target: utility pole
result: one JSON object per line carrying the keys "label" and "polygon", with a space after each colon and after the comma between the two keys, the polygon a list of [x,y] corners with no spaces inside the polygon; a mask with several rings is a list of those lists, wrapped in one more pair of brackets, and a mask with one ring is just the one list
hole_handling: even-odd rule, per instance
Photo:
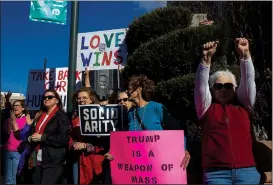
{"label": "utility pole", "polygon": [[71,116],[73,111],[72,96],[76,89],[76,70],[77,50],[77,39],[78,29],[79,9],[79,1],[71,1],[72,4],[71,9],[71,14],[70,33],[69,59],[68,78],[68,83],[67,102],[67,112],[69,116]]}
{"label": "utility pole", "polygon": [[46,69],[47,65],[47,58],[44,58],[44,69]]}
{"label": "utility pole", "polygon": [[118,90],[120,90],[120,70],[118,68],[117,73],[117,82]]}

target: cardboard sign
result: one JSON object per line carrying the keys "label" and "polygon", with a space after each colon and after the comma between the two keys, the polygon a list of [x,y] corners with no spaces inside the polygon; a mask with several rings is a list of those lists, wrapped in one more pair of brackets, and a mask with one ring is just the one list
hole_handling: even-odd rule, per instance
{"label": "cardboard sign", "polygon": [[180,165],[185,155],[184,142],[184,131],[173,131],[165,130],[163,131],[136,131],[116,132],[112,132],[110,136],[110,151],[114,158],[111,162],[111,168],[112,184],[187,184],[187,180],[186,171],[181,168]]}
{"label": "cardboard sign", "polygon": [[[67,99],[67,95],[68,75],[68,68],[64,67],[65,68],[51,68],[34,70],[30,70],[28,78],[28,82],[27,89],[26,98],[25,102],[28,109],[31,110],[39,110],[42,100],[42,96],[47,89],[52,89],[56,90],[58,94],[59,94],[63,104],[64,110],[66,110],[67,105],[67,101],[71,101],[71,99]],[[76,75],[76,87],[77,89],[81,87],[82,76],[82,72],[77,70]]]}
{"label": "cardboard sign", "polygon": [[118,66],[122,67],[126,65],[127,61],[127,46],[125,40],[126,29],[113,29],[115,30],[110,30],[95,32],[83,33],[79,33],[78,36],[77,60],[77,70],[84,71],[87,66],[89,70],[99,70],[118,69]]}
{"label": "cardboard sign", "polygon": [[123,124],[123,107],[119,105],[112,104],[112,105],[101,106],[99,105],[80,105],[79,108],[80,125],[81,133],[82,135],[93,136],[109,136],[111,131],[116,131],[117,125],[119,124]]}

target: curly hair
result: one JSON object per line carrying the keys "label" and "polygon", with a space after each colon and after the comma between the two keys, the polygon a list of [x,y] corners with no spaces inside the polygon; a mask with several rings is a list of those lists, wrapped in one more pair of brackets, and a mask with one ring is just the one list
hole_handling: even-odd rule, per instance
{"label": "curly hair", "polygon": [[135,90],[139,87],[143,88],[141,93],[142,97],[145,101],[150,101],[154,92],[155,88],[155,86],[154,81],[150,80],[146,75],[142,74],[138,75],[135,75],[129,78],[128,89],[132,89]]}

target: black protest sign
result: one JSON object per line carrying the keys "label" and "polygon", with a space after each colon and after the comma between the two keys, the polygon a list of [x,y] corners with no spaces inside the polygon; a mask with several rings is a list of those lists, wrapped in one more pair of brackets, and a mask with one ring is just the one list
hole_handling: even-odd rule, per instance
{"label": "black protest sign", "polygon": [[116,131],[117,127],[117,126],[122,127],[123,121],[123,113],[122,106],[114,104],[112,105],[101,106],[99,105],[80,105],[79,108],[80,126],[82,135],[91,136],[106,136],[110,135],[110,132],[115,131]]}

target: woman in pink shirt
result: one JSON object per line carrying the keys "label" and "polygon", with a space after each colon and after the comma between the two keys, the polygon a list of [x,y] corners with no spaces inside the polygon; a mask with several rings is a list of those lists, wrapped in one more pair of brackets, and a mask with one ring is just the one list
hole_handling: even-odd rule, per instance
{"label": "woman in pink shirt", "polygon": [[13,103],[13,106],[11,111],[10,118],[6,120],[5,125],[5,130],[9,136],[7,141],[6,142],[3,146],[4,164],[4,184],[16,184],[16,181],[17,169],[20,157],[19,149],[22,147],[22,141],[20,141],[19,137],[15,134],[14,125],[18,125],[18,129],[22,129],[26,123],[26,114],[27,110],[25,106],[24,101],[18,100]]}

